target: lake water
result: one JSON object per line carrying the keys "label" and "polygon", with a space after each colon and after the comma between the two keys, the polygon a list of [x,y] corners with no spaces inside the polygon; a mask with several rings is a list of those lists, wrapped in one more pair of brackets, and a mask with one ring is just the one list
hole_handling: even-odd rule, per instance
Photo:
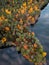
{"label": "lake water", "polygon": [[[48,5],[41,13],[41,15],[37,23],[37,25],[36,23],[34,27],[31,27],[31,31],[34,31],[36,35],[40,41],[44,48],[44,49],[47,53],[47,58],[46,56],[47,60],[47,65],[49,65],[49,3]],[[25,57],[24,59],[21,55],[17,55],[19,54],[17,53],[15,48],[6,48],[8,49],[6,49],[1,50],[0,48],[0,65],[33,65],[33,63],[31,63],[26,60],[25,61]]]}

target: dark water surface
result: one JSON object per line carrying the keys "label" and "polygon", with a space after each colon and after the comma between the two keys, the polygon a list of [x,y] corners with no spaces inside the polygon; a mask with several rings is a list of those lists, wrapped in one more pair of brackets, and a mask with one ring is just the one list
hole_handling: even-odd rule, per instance
{"label": "dark water surface", "polygon": [[48,5],[41,13],[41,15],[37,23],[34,27],[31,27],[31,31],[34,31],[36,35],[40,41],[44,48],[44,49],[47,53],[47,58],[46,56],[47,60],[47,65],[49,65],[49,3]]}
{"label": "dark water surface", "polygon": [[[49,65],[49,3],[48,5],[41,13],[41,15],[38,22],[37,21],[37,25],[36,23],[34,27],[31,27],[31,31],[34,31],[36,35],[40,41],[44,48],[44,49],[47,53],[47,58],[46,56],[47,60],[47,65]],[[0,65],[33,65],[33,63],[31,63],[26,60],[20,55],[17,54],[19,53],[17,53],[15,48],[8,48],[6,49],[1,50],[0,48]]]}

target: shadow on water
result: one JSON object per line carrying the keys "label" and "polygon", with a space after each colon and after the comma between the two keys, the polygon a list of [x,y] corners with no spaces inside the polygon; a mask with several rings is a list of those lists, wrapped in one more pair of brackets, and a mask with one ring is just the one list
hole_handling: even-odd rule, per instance
{"label": "shadow on water", "polygon": [[[36,23],[34,27],[30,26],[32,32],[33,31],[34,31],[36,35],[39,39],[44,48],[44,49],[47,53],[47,64],[49,65],[49,3],[48,5],[41,13],[41,15],[38,22],[37,21],[37,25]],[[17,54],[19,53],[17,53],[15,48],[9,48],[5,49],[2,49],[4,50],[0,49],[0,65],[33,65],[33,63],[31,63],[26,60],[20,55]]]}

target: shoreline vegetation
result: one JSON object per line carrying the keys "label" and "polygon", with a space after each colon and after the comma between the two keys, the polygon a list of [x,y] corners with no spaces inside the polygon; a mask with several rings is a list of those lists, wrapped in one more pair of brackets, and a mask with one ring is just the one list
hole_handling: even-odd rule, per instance
{"label": "shoreline vegetation", "polygon": [[10,47],[16,47],[16,50],[21,53],[23,57],[29,61],[34,63],[36,65],[40,65],[38,64],[43,65],[45,58],[47,54],[43,49],[43,47],[39,41],[36,37],[35,33],[34,32],[30,32],[29,30],[29,26],[32,25],[33,26],[37,21],[40,15],[41,10],[45,8],[44,7],[48,4],[48,0],[47,1],[45,0],[33,0],[35,1],[31,0],[18,0],[20,1],[16,0],[2,0],[4,1],[1,0],[0,3],[0,13],[1,11],[0,16],[0,49],[2,49]]}

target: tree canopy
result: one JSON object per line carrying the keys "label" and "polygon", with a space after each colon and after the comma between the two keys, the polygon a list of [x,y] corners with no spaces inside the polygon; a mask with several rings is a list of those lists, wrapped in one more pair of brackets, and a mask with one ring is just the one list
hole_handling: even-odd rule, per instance
{"label": "tree canopy", "polygon": [[20,53],[27,59],[32,62],[36,65],[40,65],[38,64],[42,62],[42,64],[45,59],[46,53],[45,51],[44,53],[43,47],[39,41],[36,37],[34,33],[35,32],[30,32],[29,29],[30,24],[33,24],[33,26],[36,22],[39,16],[42,9],[44,9],[44,7],[48,4],[49,0],[0,0],[0,48],[2,49],[14,46],[15,48],[16,46],[16,51],[17,49],[18,53]]}

